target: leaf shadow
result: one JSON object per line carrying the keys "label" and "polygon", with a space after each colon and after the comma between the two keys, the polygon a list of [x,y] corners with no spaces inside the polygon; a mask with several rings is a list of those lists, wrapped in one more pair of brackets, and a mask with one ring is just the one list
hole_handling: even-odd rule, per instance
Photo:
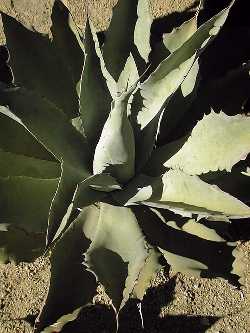
{"label": "leaf shadow", "polygon": [[[201,269],[200,276],[209,278],[222,277],[234,284],[237,284],[237,279],[235,275],[231,273],[234,260],[232,253],[234,246],[226,242],[211,241],[172,227],[162,222],[152,210],[146,207],[139,207],[134,206],[133,210],[143,231],[148,239],[149,243],[173,254],[186,258],[194,260],[205,265],[208,269]],[[187,218],[178,217],[177,215],[164,209],[157,209],[166,221],[177,221],[177,225],[180,226],[187,221]],[[224,237],[226,234],[227,227],[224,222],[224,230],[220,230]],[[221,220],[220,224],[221,228],[223,224]]]}
{"label": "leaf shadow", "polygon": [[[203,333],[220,318],[215,316],[175,315],[165,314],[164,317],[160,316],[161,309],[171,303],[174,299],[176,283],[176,278],[174,277],[169,279],[164,283],[156,287],[151,287],[148,291],[143,300],[141,309],[143,317],[143,329],[141,326],[141,319],[138,310],[138,302],[135,300],[130,301],[121,315],[119,329],[118,333],[163,333],[167,332],[171,333],[184,332],[190,333],[191,332]],[[168,268],[166,268],[165,276],[167,275]]]}

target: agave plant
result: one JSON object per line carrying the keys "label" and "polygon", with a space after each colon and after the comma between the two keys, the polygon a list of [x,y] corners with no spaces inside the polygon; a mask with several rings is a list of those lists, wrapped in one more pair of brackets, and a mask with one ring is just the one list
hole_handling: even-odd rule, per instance
{"label": "agave plant", "polygon": [[[228,273],[241,275],[242,268],[236,260],[235,244],[227,241],[220,229],[234,219],[250,217],[250,210],[245,190],[248,179],[238,167],[238,162],[246,158],[250,150],[250,118],[241,114],[229,116],[222,110],[218,113],[213,110],[189,128],[195,116],[191,115],[193,102],[199,99],[199,60],[203,51],[214,39],[225,22],[233,3],[198,28],[197,23],[198,12],[189,20],[169,33],[164,34],[160,44],[151,44],[151,26],[153,21],[148,0],[119,0],[113,11],[112,20],[102,42],[89,18],[82,37],[67,8],[59,1],[55,1],[52,13],[51,38],[33,31],[2,13],[4,28],[10,59],[6,50],[4,58],[8,80],[0,85],[0,137],[0,191],[1,197],[0,262],[31,260],[43,253],[51,257],[51,278],[48,296],[36,325],[36,332],[60,332],[67,323],[75,319],[83,308],[91,304],[98,281],[104,286],[117,316],[130,298],[142,299],[151,281],[164,264],[169,264],[174,271],[194,274],[224,276]],[[234,82],[237,72],[228,75],[220,84],[229,85]]]}

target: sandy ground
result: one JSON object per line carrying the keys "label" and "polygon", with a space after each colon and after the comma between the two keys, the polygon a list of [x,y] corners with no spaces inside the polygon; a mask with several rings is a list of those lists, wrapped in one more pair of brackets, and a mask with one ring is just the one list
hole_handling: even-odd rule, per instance
{"label": "sandy ground", "polygon": [[[250,332],[250,270],[249,266],[250,260],[250,242],[239,243],[239,249],[241,253],[241,260],[246,264],[245,281],[245,286],[239,290],[223,279],[203,279],[188,277],[179,274],[175,276],[163,271],[159,273],[143,302],[142,310],[145,315],[145,332],[152,333],[199,333],[203,332],[216,333],[245,333]],[[47,291],[50,276],[49,263],[40,258],[34,264],[21,264],[17,266],[10,264],[0,266],[0,333],[32,333],[32,323],[37,315]],[[50,16],[52,0],[0,0],[0,9],[16,17],[24,24],[31,25],[40,32],[48,32],[50,25]],[[88,1],[66,0],[79,26],[83,27],[85,21],[87,5],[96,25],[100,30],[106,28],[110,19],[112,5],[116,4],[116,0],[94,0]],[[153,0],[151,4],[154,15],[159,16],[181,11],[189,7],[195,1],[189,0]],[[88,332],[94,333],[101,332],[109,332],[109,322],[105,316],[108,307],[100,307],[98,311],[89,315],[87,319],[88,323],[84,331],[79,330],[73,333]],[[136,326],[135,312],[131,310],[124,313],[122,332],[130,333],[137,332]],[[106,303],[101,290],[96,298],[96,302]],[[4,36],[0,27],[0,42],[4,43]]]}

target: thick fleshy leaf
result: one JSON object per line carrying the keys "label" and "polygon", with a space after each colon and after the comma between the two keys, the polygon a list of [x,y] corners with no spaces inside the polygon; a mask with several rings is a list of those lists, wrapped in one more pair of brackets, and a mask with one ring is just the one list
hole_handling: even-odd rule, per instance
{"label": "thick fleshy leaf", "polygon": [[[6,14],[2,14],[2,18],[7,45],[11,55],[10,64],[13,70],[14,74],[15,83],[32,90],[47,98],[64,111],[68,118],[75,117],[78,113],[78,101],[76,89],[76,85],[80,79],[84,58],[83,51],[79,42],[79,35],[71,17],[66,7],[60,1],[55,1],[52,14],[52,22],[53,20],[52,31],[53,39],[51,42],[48,37],[28,29]],[[66,18],[67,24],[64,23]]]}
{"label": "thick fleshy leaf", "polygon": [[142,99],[140,108],[138,113],[138,106],[134,109],[135,115],[132,117],[137,120],[135,127],[141,127],[137,129],[136,138],[136,144],[138,151],[139,168],[146,162],[154,147],[154,144],[159,132],[159,126],[166,106],[173,95],[181,85],[193,66],[197,66],[195,61],[211,40],[212,41],[219,31],[226,19],[233,2],[229,6],[200,27],[183,45],[167,57],[140,87],[140,92]]}
{"label": "thick fleshy leaf", "polygon": [[107,195],[107,193],[117,190],[120,190],[121,188],[114,178],[109,175],[103,174],[96,174],[98,175],[91,176],[80,183],[74,196],[73,203],[74,208],[82,209],[82,208],[95,203],[104,199]]}
{"label": "thick fleshy leaf", "polygon": [[138,115],[138,121],[142,129],[155,117],[162,108],[168,99],[176,90],[185,78],[192,66],[196,57],[196,53],[200,54],[205,47],[219,32],[227,17],[233,2],[229,6],[200,27],[186,42],[159,65],[159,66],[141,86],[141,91],[144,101],[144,108]]}
{"label": "thick fleshy leaf", "polygon": [[43,146],[19,123],[12,119],[8,117],[4,114],[6,110],[4,107],[0,106],[0,150],[7,152],[18,154],[31,157],[36,158],[43,160],[55,160],[52,154],[46,150],[44,146]]}
{"label": "thick fleshy leaf", "polygon": [[249,202],[250,204],[250,190],[249,192],[250,184],[250,178],[246,178],[245,175],[240,172],[240,168],[234,167],[232,171],[232,172],[229,173],[225,171],[223,172],[217,171],[219,172],[214,172],[202,175],[201,176],[202,180],[203,180],[208,183],[217,185],[219,188],[228,193],[239,199],[243,202],[248,204]]}
{"label": "thick fleshy leaf", "polygon": [[[100,58],[97,54],[94,38],[94,34],[92,32],[88,21],[86,26],[84,43],[85,53],[85,62],[81,80],[80,99],[80,111],[83,124],[84,135],[85,135],[88,142],[94,150],[100,136],[104,124],[110,112],[111,98],[106,81],[102,73],[102,67]],[[93,73],[93,67],[95,70]]]}
{"label": "thick fleshy leaf", "polygon": [[194,63],[192,67],[182,83],[173,95],[166,107],[161,119],[157,139],[157,146],[161,146],[169,142],[175,141],[185,135],[188,131],[184,132],[184,134],[180,135],[179,132],[182,127],[186,128],[184,123],[183,125],[183,120],[185,117],[194,118],[192,112],[192,117],[190,116],[192,109],[193,102],[197,99],[198,95],[198,91],[200,82],[199,67],[199,58]]}
{"label": "thick fleshy leaf", "polygon": [[175,273],[180,272],[182,273],[200,277],[201,272],[208,269],[208,267],[204,264],[196,260],[188,258],[184,256],[180,256],[159,248],[162,253],[164,257]]}
{"label": "thick fleshy leaf", "polygon": [[91,31],[93,40],[95,44],[95,47],[96,53],[100,60],[100,62],[102,73],[106,81],[107,86],[112,97],[114,100],[117,96],[117,83],[107,69],[106,66],[103,55],[100,43],[98,38],[96,29],[95,28],[90,19],[89,20],[89,24]]}
{"label": "thick fleshy leaf", "polygon": [[[201,272],[209,268],[203,263],[199,261],[178,255],[167,251],[161,248],[160,250],[164,256],[168,263],[172,268],[172,270],[176,272],[180,272],[194,276],[200,276]],[[193,220],[190,220],[184,223],[182,227],[178,227],[174,221],[166,223],[177,230],[185,232],[189,234],[211,242],[224,243],[224,245],[233,250],[235,247],[232,243],[227,243],[222,237],[217,234],[215,230],[209,228],[204,225]]]}
{"label": "thick fleshy leaf", "polygon": [[130,54],[122,71],[117,83],[117,92],[118,96],[127,91],[137,82],[139,81],[139,75],[136,64],[134,58],[132,54]]}
{"label": "thick fleshy leaf", "polygon": [[[64,326],[69,323],[76,320],[79,315],[81,311],[84,307],[79,307],[71,313],[63,315],[59,318],[58,318],[56,322],[48,326],[44,329],[43,329],[41,333],[52,333],[64,331]],[[89,305],[85,306],[88,307],[88,306]]]}
{"label": "thick fleshy leaf", "polygon": [[[68,208],[73,201],[75,193],[79,183],[83,181],[85,177],[75,169],[71,167],[65,163],[61,163],[61,174],[57,189],[53,198],[50,209],[49,214],[47,233],[47,245],[51,245],[52,241],[54,241],[59,237],[60,233],[66,225],[61,226],[65,221],[63,220],[65,216],[68,212]],[[70,213],[66,220],[67,225],[70,222],[71,212]]]}
{"label": "thick fleshy leaf", "polygon": [[144,173],[150,176],[159,176],[163,174],[167,171],[167,167],[164,166],[165,161],[169,160],[172,156],[173,156],[181,149],[188,139],[189,135],[184,137],[178,140],[173,141],[169,143],[154,149],[147,163],[143,169]]}
{"label": "thick fleshy leaf", "polygon": [[99,141],[96,148],[93,164],[94,175],[105,172],[109,173],[121,183],[128,181],[134,174],[135,147],[133,130],[127,116],[127,105],[130,94],[129,92],[114,100],[113,107],[105,124]]}
{"label": "thick fleshy leaf", "polygon": [[186,232],[201,238],[204,239],[216,242],[225,242],[225,241],[222,237],[218,235],[214,229],[209,228],[201,223],[197,222],[194,220],[189,220],[183,224],[181,228],[178,226],[175,221],[170,221],[165,223],[168,223],[166,224],[176,229],[177,230],[182,230]]}
{"label": "thick fleshy leaf", "polygon": [[[0,224],[0,264],[5,264],[9,262],[17,264],[23,261],[30,262],[34,260],[38,257],[44,252],[45,246],[45,233],[40,233],[28,232],[24,229],[15,226],[11,224],[10,225]],[[33,222],[35,223],[37,222],[34,217]]]}
{"label": "thick fleshy leaf", "polygon": [[163,187],[162,192],[159,199],[151,203],[154,207],[158,202],[159,206],[165,203],[167,209],[168,203],[170,208],[176,204],[176,208],[180,207],[181,209],[193,212],[197,211],[201,215],[205,217],[211,215],[225,215],[231,218],[244,218],[249,217],[250,208],[239,200],[222,191],[216,186],[210,185],[202,181],[196,176],[191,176],[176,170],[171,170],[162,176]]}
{"label": "thick fleshy leaf", "polygon": [[152,207],[156,207],[168,209],[184,216],[192,216],[192,214],[198,214],[203,217],[212,216],[216,217],[223,216],[227,216],[231,218],[245,218],[250,216],[250,208],[239,200],[223,191],[217,186],[208,184],[200,179],[198,176],[191,176],[179,170],[170,170],[161,177],[150,177],[142,175],[129,184],[125,190],[113,194],[114,199],[125,205],[131,205],[141,203]]}
{"label": "thick fleshy leaf", "polygon": [[[61,0],[55,0],[53,8],[51,17],[52,23],[51,29],[52,37],[52,44],[60,57],[64,66],[67,71],[64,75],[67,75],[68,83],[71,83],[71,87],[76,89],[81,77],[81,74],[85,57],[84,56],[84,47],[81,38],[81,33],[74,21],[70,12]],[[75,101],[75,96],[73,96],[73,100],[71,102]]]}
{"label": "thick fleshy leaf", "polygon": [[[139,222],[142,229],[150,243],[158,247],[163,254],[166,260],[171,266],[173,271],[187,273],[193,275],[200,275],[208,277],[214,277],[219,276],[228,278],[232,274],[236,274],[236,269],[232,268],[235,261],[234,252],[236,244],[227,242],[211,229],[203,224],[197,228],[200,223],[193,221],[189,222],[185,219],[177,216],[165,210],[159,209],[151,209],[147,207],[139,206],[134,206],[133,210]],[[220,221],[218,224],[224,223]]]}
{"label": "thick fleshy leaf", "polygon": [[44,98],[38,97],[40,96],[23,88],[18,88],[16,87],[10,88],[0,85],[0,104],[8,106],[9,110],[1,108],[0,111],[22,125],[42,144],[60,161],[62,160],[78,170],[84,175],[89,174],[88,167],[89,162],[88,159],[88,149],[84,139],[69,122],[64,113],[53,104]]}
{"label": "thick fleshy leaf", "polygon": [[[216,112],[220,112],[222,111],[228,115],[234,115],[238,113],[244,112],[244,105],[250,93],[250,78],[249,73],[250,67],[250,63],[248,63],[230,71],[221,77],[213,79],[207,82],[203,80],[199,81],[199,73],[192,94],[184,98],[179,88],[176,93],[170,101],[166,108],[161,123],[160,132],[158,138],[158,145],[163,145],[170,141],[178,139],[184,136],[192,130],[196,124],[205,114],[209,114],[212,108]],[[206,78],[203,74],[203,79]],[[192,112],[192,117],[189,116]]]}
{"label": "thick fleshy leaf", "polygon": [[177,170],[171,170],[164,174],[162,178],[163,186],[162,193],[158,200],[149,200],[153,206],[158,204],[163,207],[165,202],[167,209],[168,203],[170,207],[176,204],[176,208],[180,205],[179,207],[191,212],[201,211],[200,215],[204,214],[205,217],[211,215],[225,215],[231,218],[235,218],[239,217],[244,218],[249,217],[250,211],[250,207],[249,207],[237,199],[222,191],[216,186],[210,185],[202,181],[196,176],[191,176]]}
{"label": "thick fleshy leaf", "polygon": [[180,26],[175,28],[169,33],[165,33],[163,36],[163,42],[165,46],[169,51],[171,53],[172,53],[178,49],[196,32],[197,28],[197,15],[196,15],[189,20],[185,22]]}
{"label": "thick fleshy leaf", "polygon": [[150,3],[149,0],[140,0],[138,1],[137,12],[138,18],[136,24],[134,34],[134,42],[141,56],[147,64],[148,58],[151,51],[150,39],[151,35],[151,26],[153,22],[153,18],[150,7]]}
{"label": "thick fleshy leaf", "polygon": [[108,295],[111,297],[114,307],[118,311],[123,307],[133,291],[137,280],[142,269],[149,254],[143,235],[138,224],[135,216],[129,208],[114,206],[102,203],[99,220],[95,237],[86,254],[86,262],[89,269],[93,271],[97,278],[104,286]]}
{"label": "thick fleshy leaf", "polygon": [[159,260],[161,255],[160,254],[155,248],[151,248],[150,250],[149,248],[149,254],[144,266],[142,270],[141,271],[136,284],[133,290],[133,296],[138,299],[142,300],[147,290],[150,286],[153,279],[163,266],[161,265]]}
{"label": "thick fleshy leaf", "polygon": [[56,190],[58,179],[41,179],[22,176],[14,176],[12,177],[0,178],[0,195],[1,199],[0,206],[0,219],[1,223],[12,224],[22,229],[27,230],[27,232],[46,232],[48,214],[51,201]]}
{"label": "thick fleshy leaf", "polygon": [[230,171],[237,162],[246,158],[250,151],[250,117],[242,115],[228,116],[222,112],[218,113],[212,112],[208,115],[205,115],[203,119],[196,125],[187,141],[177,153],[164,163],[165,167],[176,169],[180,169],[187,173],[192,175],[197,174],[197,175],[211,171],[223,170]]}
{"label": "thick fleshy leaf", "polygon": [[[87,271],[83,264],[84,258],[83,254],[87,249],[94,236],[99,214],[99,209],[94,205],[84,209],[74,221],[63,235],[57,242],[52,250],[51,261],[51,279],[49,291],[45,305],[40,315],[36,324],[37,327],[36,332],[40,332],[48,326],[54,324],[51,328],[59,327],[64,325],[68,322],[72,320],[72,316],[65,316],[86,305],[91,303],[97,287],[94,275]],[[52,330],[48,329],[43,332],[55,332]],[[67,253],[65,256],[65,250]]]}
{"label": "thick fleshy leaf", "polygon": [[103,55],[104,59],[107,69],[114,79],[117,81],[123,69],[132,49],[134,41],[134,31],[137,18],[137,5],[138,1],[134,0],[119,0],[117,4],[113,10],[113,14],[111,22],[107,32],[105,34],[105,40],[103,48]]}
{"label": "thick fleshy leaf", "polygon": [[38,159],[17,154],[13,153],[5,152],[0,150],[0,177],[17,176],[26,176],[36,178],[45,178],[43,179],[58,178],[60,175],[60,168],[59,164],[55,162]]}

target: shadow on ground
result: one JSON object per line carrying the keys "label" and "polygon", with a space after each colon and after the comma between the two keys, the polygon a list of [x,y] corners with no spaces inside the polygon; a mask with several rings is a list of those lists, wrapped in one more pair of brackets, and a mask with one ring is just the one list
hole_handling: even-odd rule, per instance
{"label": "shadow on ground", "polygon": [[[164,284],[159,287],[151,288],[145,297],[141,308],[144,320],[143,319],[144,328],[141,327],[141,318],[138,309],[138,302],[132,299],[120,313],[119,333],[179,333],[191,333],[189,332],[203,333],[217,321],[220,317],[212,316],[178,315],[169,315],[162,318],[159,315],[162,307],[173,301],[175,286],[175,278],[172,278]],[[68,324],[63,331],[63,333],[110,333],[115,330],[114,323],[114,315],[112,310],[106,306],[102,305],[98,305],[86,311],[82,312],[78,319],[73,323]]]}

